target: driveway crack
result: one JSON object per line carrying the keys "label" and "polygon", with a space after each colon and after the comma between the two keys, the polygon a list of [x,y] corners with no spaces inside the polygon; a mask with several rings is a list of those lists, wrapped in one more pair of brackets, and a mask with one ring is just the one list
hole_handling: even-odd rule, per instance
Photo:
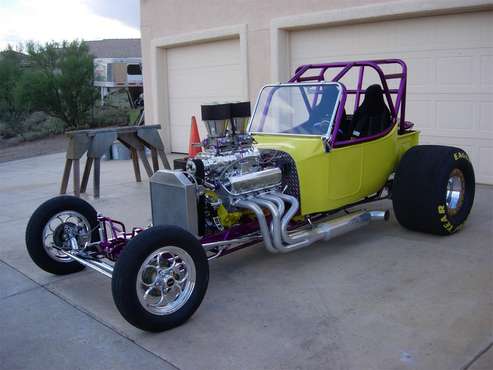
{"label": "driveway crack", "polygon": [[483,355],[490,350],[493,346],[493,340],[481,350],[465,365],[460,369],[462,370],[466,370],[470,369],[473,364]]}

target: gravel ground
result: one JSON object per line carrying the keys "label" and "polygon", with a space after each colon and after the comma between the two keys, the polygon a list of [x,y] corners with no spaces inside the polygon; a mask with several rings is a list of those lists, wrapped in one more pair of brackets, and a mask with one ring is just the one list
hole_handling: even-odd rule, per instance
{"label": "gravel ground", "polygon": [[63,135],[56,136],[30,142],[24,142],[13,145],[8,141],[0,139],[0,163],[26,158],[35,157],[41,155],[57,153],[66,151],[67,145],[67,138]]}

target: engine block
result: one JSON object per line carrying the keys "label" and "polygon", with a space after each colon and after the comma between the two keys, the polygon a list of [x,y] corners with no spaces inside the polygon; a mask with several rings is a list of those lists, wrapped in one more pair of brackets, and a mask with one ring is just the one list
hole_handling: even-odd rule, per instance
{"label": "engine block", "polygon": [[[158,176],[151,180],[153,220],[154,224],[173,223],[199,235],[204,235],[221,231],[241,222],[242,217],[249,213],[244,207],[237,207],[238,202],[261,196],[271,191],[280,191],[284,183],[282,170],[277,165],[276,156],[265,156],[256,148],[252,136],[245,131],[250,113],[250,102],[244,103],[218,104],[202,106],[202,120],[207,129],[207,138],[201,143],[203,150],[194,157],[187,160],[185,171],[171,171],[167,174]],[[167,210],[165,216],[159,200],[167,199]],[[190,195],[191,188],[195,189],[195,200]],[[196,219],[190,216],[194,212],[198,213]]]}

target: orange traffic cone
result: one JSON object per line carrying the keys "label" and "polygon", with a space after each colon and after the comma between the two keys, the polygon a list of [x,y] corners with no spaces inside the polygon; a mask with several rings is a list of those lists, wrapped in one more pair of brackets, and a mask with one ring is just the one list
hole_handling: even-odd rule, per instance
{"label": "orange traffic cone", "polygon": [[195,116],[192,116],[191,123],[191,127],[189,143],[189,149],[188,151],[189,157],[195,157],[196,154],[202,151],[200,144],[201,144],[198,128]]}

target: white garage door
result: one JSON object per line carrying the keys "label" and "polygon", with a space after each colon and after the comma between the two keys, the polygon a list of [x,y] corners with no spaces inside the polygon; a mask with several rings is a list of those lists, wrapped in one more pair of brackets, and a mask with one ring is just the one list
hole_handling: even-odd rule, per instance
{"label": "white garage door", "polygon": [[290,35],[290,68],[292,73],[299,64],[310,63],[378,58],[401,58],[408,64],[408,83],[406,119],[412,121],[422,132],[422,143],[431,143],[460,146],[468,152],[474,165],[478,182],[493,184],[493,11],[464,14],[428,17],[354,25],[335,26],[330,28],[293,31]]}
{"label": "white garage door", "polygon": [[201,122],[200,105],[215,102],[241,100],[243,88],[240,66],[240,48],[238,39],[225,40],[198,44],[167,49],[168,84],[171,138],[171,151],[184,153],[188,151],[188,144],[190,128],[191,116],[196,116],[202,140],[205,136],[205,129]]}

